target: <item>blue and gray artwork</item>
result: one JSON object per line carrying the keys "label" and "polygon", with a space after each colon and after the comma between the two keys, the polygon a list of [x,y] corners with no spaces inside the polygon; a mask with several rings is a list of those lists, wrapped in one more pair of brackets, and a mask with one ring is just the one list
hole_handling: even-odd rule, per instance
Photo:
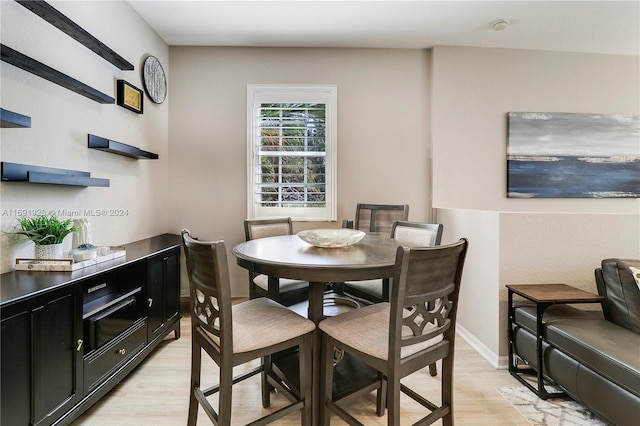
{"label": "blue and gray artwork", "polygon": [[640,198],[640,115],[609,115],[566,113],[510,112],[508,116],[507,179],[507,194],[509,198]]}

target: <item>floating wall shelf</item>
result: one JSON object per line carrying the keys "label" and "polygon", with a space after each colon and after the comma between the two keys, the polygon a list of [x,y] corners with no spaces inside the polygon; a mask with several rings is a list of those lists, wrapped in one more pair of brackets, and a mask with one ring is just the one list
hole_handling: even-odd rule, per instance
{"label": "floating wall shelf", "polygon": [[157,159],[159,158],[158,154],[142,150],[136,147],[125,144],[90,134],[88,136],[88,147],[91,148],[139,159]]}
{"label": "floating wall shelf", "polygon": [[31,119],[30,117],[0,108],[0,113],[1,125],[0,127],[5,128],[31,128]]}
{"label": "floating wall shelf", "polygon": [[1,181],[24,182],[87,187],[89,186],[110,187],[110,179],[96,178],[91,177],[89,172],[53,168],[23,164],[6,162],[1,162]]}
{"label": "floating wall shelf", "polygon": [[102,104],[114,104],[116,99],[99,91],[52,68],[25,55],[7,46],[0,44],[1,60],[52,82]]}
{"label": "floating wall shelf", "polygon": [[122,70],[134,70],[134,65],[130,63],[66,16],[49,4],[44,1],[33,1],[15,0],[20,4],[32,12],[48,22],[91,50],[101,57]]}

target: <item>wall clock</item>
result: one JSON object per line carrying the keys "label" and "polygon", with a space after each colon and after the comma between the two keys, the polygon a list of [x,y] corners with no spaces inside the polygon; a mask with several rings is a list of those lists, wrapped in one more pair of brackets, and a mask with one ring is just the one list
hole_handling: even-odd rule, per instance
{"label": "wall clock", "polygon": [[165,100],[167,92],[167,88],[166,77],[162,66],[157,58],[153,56],[150,56],[145,59],[143,69],[143,78],[145,90],[152,101],[159,104]]}

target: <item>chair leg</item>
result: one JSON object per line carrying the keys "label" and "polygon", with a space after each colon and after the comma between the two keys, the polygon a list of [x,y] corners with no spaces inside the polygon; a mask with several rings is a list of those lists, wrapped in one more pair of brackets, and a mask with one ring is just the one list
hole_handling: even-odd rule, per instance
{"label": "chair leg", "polygon": [[388,384],[387,401],[388,405],[387,420],[388,426],[396,426],[400,425],[400,379],[396,377],[390,377],[386,379]]}
{"label": "chair leg", "polygon": [[318,408],[319,418],[320,418],[319,425],[326,426],[330,425],[331,412],[327,408],[326,403],[332,400],[333,368],[333,361],[334,349],[332,345],[329,345],[327,336],[323,334],[322,338],[321,359],[322,361],[320,375],[320,396],[321,402]]}
{"label": "chair leg", "polygon": [[331,283],[330,289],[337,294],[344,295],[344,283],[342,282],[334,282],[336,283]]}
{"label": "chair leg", "polygon": [[218,426],[231,426],[232,393],[233,377],[233,368],[230,362],[220,361],[220,384],[219,393]]}
{"label": "chair leg", "polygon": [[270,276],[268,278],[268,293],[267,297],[278,302],[279,303],[281,303],[281,297],[279,287],[279,278]]}
{"label": "chair leg", "polygon": [[383,279],[382,300],[380,301],[385,302],[391,301],[390,300],[390,293],[391,289],[390,288],[391,284],[391,280],[390,278],[386,278],[384,279]]}
{"label": "chair leg", "polygon": [[388,392],[387,379],[379,372],[380,387],[377,391],[376,406],[376,414],[380,417],[382,417],[387,407],[387,390]]}
{"label": "chair leg", "polygon": [[261,384],[262,400],[262,404],[264,408],[268,408],[270,405],[270,393],[273,388],[269,383],[267,379],[272,372],[272,361],[271,354],[262,358],[263,369],[261,373]]}
{"label": "chair leg", "polygon": [[435,363],[429,365],[429,370],[430,376],[434,377],[437,376],[437,368]]}
{"label": "chair leg", "polygon": [[301,425],[306,426],[310,426],[312,423],[312,381],[311,377],[312,367],[312,351],[313,333],[303,336],[303,342],[300,348],[300,368],[299,372],[300,376],[300,399],[305,403],[301,413]]}
{"label": "chair leg", "polygon": [[195,395],[195,389],[200,387],[201,365],[201,348],[194,339],[192,342],[191,371],[191,383],[189,400],[188,421],[188,426],[195,426],[197,422],[198,408],[198,402]]}
{"label": "chair leg", "polygon": [[250,270],[249,273],[249,297],[250,299],[254,299],[258,297],[257,290],[257,285],[253,282],[254,276],[254,275]]}
{"label": "chair leg", "polygon": [[442,360],[442,373],[441,384],[442,388],[441,393],[442,403],[442,407],[449,406],[449,413],[442,418],[442,426],[453,426],[453,384],[453,352]]}

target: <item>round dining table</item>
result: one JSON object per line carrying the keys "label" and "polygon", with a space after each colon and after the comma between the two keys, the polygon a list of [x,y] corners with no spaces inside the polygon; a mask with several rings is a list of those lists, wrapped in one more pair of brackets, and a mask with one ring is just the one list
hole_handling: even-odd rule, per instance
{"label": "round dining table", "polygon": [[[238,265],[254,273],[263,274],[274,277],[304,280],[309,282],[308,318],[318,324],[323,318],[323,295],[327,283],[386,278],[392,277],[398,243],[386,233],[369,233],[360,241],[352,246],[337,248],[323,248],[312,246],[295,235],[274,236],[246,241],[234,247],[232,252],[237,259]],[[317,424],[319,418],[321,399],[319,394],[321,330],[316,329],[313,347],[313,409],[313,424]]]}
{"label": "round dining table", "polygon": [[316,323],[323,319],[323,294],[326,283],[364,280],[390,277],[393,271],[398,243],[387,234],[369,233],[360,241],[352,246],[333,248],[323,248],[312,246],[295,235],[276,236],[256,239],[244,242],[234,247],[232,252],[237,259],[238,265],[252,272],[280,278],[298,279],[309,282],[309,312],[308,317]]}

